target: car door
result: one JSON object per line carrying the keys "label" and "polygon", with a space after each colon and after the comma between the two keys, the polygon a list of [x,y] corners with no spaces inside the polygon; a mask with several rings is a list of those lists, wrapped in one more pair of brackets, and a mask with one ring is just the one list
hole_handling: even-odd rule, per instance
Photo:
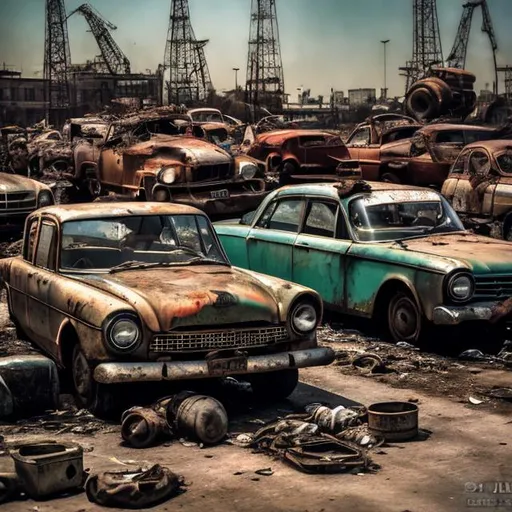
{"label": "car door", "polygon": [[122,142],[122,137],[115,131],[120,129],[115,125],[112,125],[106,137],[106,141],[101,148],[98,164],[98,176],[102,185],[108,185],[112,187],[121,187],[123,180],[123,155],[121,151],[119,151],[117,146]]}
{"label": "car door", "polygon": [[360,152],[361,148],[366,147],[370,144],[371,140],[370,126],[366,126],[358,129],[350,136],[346,144],[350,154],[351,159],[359,159]]}
{"label": "car door", "polygon": [[51,220],[43,218],[40,225],[38,238],[35,252],[33,270],[29,273],[27,281],[27,291],[29,314],[28,324],[32,337],[48,352],[53,355],[57,355],[55,340],[55,332],[52,332],[52,323],[50,303],[51,299],[51,288],[55,287],[57,244],[58,234],[57,225]]}
{"label": "car door", "polygon": [[359,129],[351,136],[346,145],[349,151],[350,157],[359,161],[363,178],[369,180],[375,181],[379,179],[381,160],[380,145],[379,141],[372,141],[371,132],[371,128],[367,126]]}
{"label": "car door", "polygon": [[267,206],[254,226],[249,232],[247,238],[247,246],[249,265],[251,270],[288,280],[292,280],[293,254],[293,248],[302,220],[305,207],[305,200],[301,197],[288,197],[278,199]]}
{"label": "car door", "polygon": [[347,239],[345,221],[338,202],[320,198],[310,198],[307,205],[305,217],[301,230],[294,243],[292,280],[299,284],[315,289],[326,303],[334,307],[343,308],[345,304],[344,296],[345,270],[345,256],[351,245],[351,241]]}
{"label": "car door", "polygon": [[456,199],[456,192],[458,184],[463,175],[468,172],[468,163],[471,150],[469,149],[464,149],[460,154],[451,169],[448,177],[445,181],[442,188],[442,193],[452,204],[455,210],[464,213],[463,210],[458,210],[455,206],[455,202],[457,203],[457,207],[461,207],[459,196]]}

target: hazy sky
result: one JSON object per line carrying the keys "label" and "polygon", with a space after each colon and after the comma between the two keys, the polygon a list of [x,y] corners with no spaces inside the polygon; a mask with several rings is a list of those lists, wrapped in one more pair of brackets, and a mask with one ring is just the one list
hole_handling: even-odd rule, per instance
{"label": "hazy sky", "polygon": [[[404,81],[397,69],[412,57],[412,0],[276,0],[278,13],[286,91],[295,95],[297,87],[310,88],[312,95],[328,94],[331,87],[346,91],[350,88],[383,86],[383,50],[379,40],[392,39],[388,46],[388,85],[391,95],[403,94]],[[245,83],[245,76],[251,0],[189,0],[193,27],[197,38],[211,40],[205,50],[214,87],[220,91],[234,87],[234,67],[240,67],[239,83]],[[171,0],[88,0],[105,18],[119,27],[112,36],[130,59],[134,71],[154,70],[163,59]],[[26,76],[42,75],[44,39],[44,0],[0,0],[0,61],[21,69]],[[481,32],[481,12],[477,11],[474,18],[467,67],[478,75],[477,89],[493,81],[492,54],[487,36]],[[499,65],[512,64],[512,0],[488,0],[499,46]],[[68,23],[72,62],[81,63],[93,58],[99,51],[83,17],[75,14]],[[438,9],[444,57],[447,57],[453,43],[465,0],[438,0]],[[65,0],[68,13],[82,4],[84,0]]]}

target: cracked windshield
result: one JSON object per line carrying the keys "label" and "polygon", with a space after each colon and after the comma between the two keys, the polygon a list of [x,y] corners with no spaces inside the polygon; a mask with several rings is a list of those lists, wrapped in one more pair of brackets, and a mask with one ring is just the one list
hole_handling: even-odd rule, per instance
{"label": "cracked windshield", "polygon": [[133,266],[187,264],[195,262],[209,262],[226,263],[208,222],[202,215],[155,216],[137,216],[81,221],[66,222],[62,228],[61,268],[68,270],[119,270]]}

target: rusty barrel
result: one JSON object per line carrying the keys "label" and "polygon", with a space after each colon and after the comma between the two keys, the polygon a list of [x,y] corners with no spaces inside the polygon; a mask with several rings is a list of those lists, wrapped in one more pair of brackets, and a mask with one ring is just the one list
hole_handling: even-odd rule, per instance
{"label": "rusty barrel", "polygon": [[369,430],[372,434],[383,436],[386,441],[402,441],[412,439],[418,435],[418,408],[416,404],[405,402],[383,402],[374,404],[368,407],[368,422]]}
{"label": "rusty barrel", "polygon": [[129,444],[135,448],[146,448],[155,444],[158,439],[167,431],[167,424],[165,418],[152,409],[146,408],[133,408],[123,413],[121,432],[122,438]]}
{"label": "rusty barrel", "polygon": [[192,395],[169,404],[167,417],[170,425],[174,426],[179,434],[195,439],[206,444],[214,444],[220,441],[227,435],[228,423],[228,419],[226,411],[222,403],[212,397],[203,395]]}

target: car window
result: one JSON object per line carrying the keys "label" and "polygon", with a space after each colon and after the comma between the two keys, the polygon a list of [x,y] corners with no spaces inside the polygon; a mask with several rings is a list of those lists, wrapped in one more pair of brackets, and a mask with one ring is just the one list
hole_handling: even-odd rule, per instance
{"label": "car window", "polygon": [[463,174],[469,157],[469,151],[463,151],[459,156],[453,166],[451,170],[451,174]]}
{"label": "car window", "polygon": [[481,151],[474,151],[471,155],[469,161],[469,175],[474,176],[484,177],[488,175],[491,168],[490,161],[488,156],[485,152]]}
{"label": "car window", "polygon": [[318,202],[316,201],[311,203],[302,232],[304,234],[333,238],[336,230],[336,222],[338,206],[333,203]]}
{"label": "car window", "polygon": [[459,130],[450,130],[444,131],[439,132],[436,138],[436,143],[460,144],[464,144],[464,136],[463,131]]}
{"label": "car window", "polygon": [[369,145],[370,143],[370,129],[368,128],[363,128],[359,130],[349,139],[348,143],[350,144],[365,145]]}
{"label": "car window", "polygon": [[495,136],[493,132],[482,131],[480,130],[473,131],[464,131],[465,139],[465,145],[475,142],[487,140],[492,140]]}
{"label": "car window", "polygon": [[303,137],[299,137],[299,143],[301,147],[307,147],[324,146],[326,145],[326,141],[324,136],[307,136]]}
{"label": "car window", "polygon": [[383,134],[381,143],[384,144],[401,140],[411,138],[418,129],[418,127],[409,127],[405,128],[392,132]]}
{"label": "car window", "polygon": [[302,211],[303,201],[299,199],[291,199],[287,200],[283,200],[270,206],[264,213],[257,225],[262,228],[293,232],[297,233],[300,225]]}
{"label": "car window", "polygon": [[56,244],[56,236],[57,230],[55,224],[46,222],[43,222],[41,226],[40,234],[37,246],[36,257],[35,262],[36,266],[52,270],[56,269],[55,268]]}
{"label": "car window", "polygon": [[34,250],[36,239],[38,223],[38,218],[36,217],[30,221],[29,227],[27,226],[25,242],[24,247],[24,260],[31,262],[33,258]]}

